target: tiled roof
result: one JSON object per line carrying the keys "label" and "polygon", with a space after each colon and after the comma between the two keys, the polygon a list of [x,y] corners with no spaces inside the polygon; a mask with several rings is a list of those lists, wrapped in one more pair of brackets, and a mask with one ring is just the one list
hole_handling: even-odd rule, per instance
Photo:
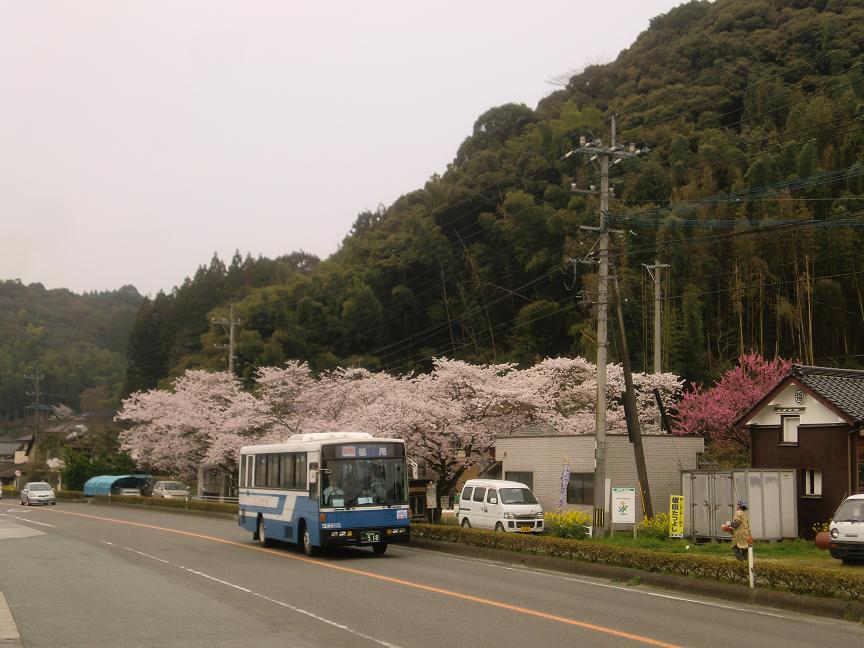
{"label": "tiled roof", "polygon": [[792,364],[788,375],[797,379],[857,422],[864,421],[864,371],[858,370],[851,370]]}
{"label": "tiled roof", "polygon": [[0,442],[0,455],[14,455],[15,452],[21,449],[22,444],[18,442]]}

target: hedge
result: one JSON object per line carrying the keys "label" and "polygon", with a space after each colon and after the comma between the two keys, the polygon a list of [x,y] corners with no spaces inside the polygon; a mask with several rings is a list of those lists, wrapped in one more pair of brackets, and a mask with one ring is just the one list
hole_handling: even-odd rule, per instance
{"label": "hedge", "polygon": [[83,491],[67,490],[55,490],[56,498],[59,500],[67,500],[82,499],[85,497]]}
{"label": "hedge", "polygon": [[192,499],[168,498],[158,498],[131,496],[110,496],[98,495],[93,497],[94,500],[105,502],[112,502],[135,505],[146,507],[156,507],[234,514],[238,514],[238,504],[232,503]]}
{"label": "hedge", "polygon": [[[748,563],[724,557],[667,552],[658,550],[616,546],[592,541],[576,540],[545,536],[529,536],[448,526],[422,524],[412,524],[412,535],[419,538],[570,560],[577,560],[651,572],[714,579],[737,583],[748,581]],[[864,592],[864,572],[836,571],[809,567],[805,568],[760,561],[754,567],[755,582],[798,593],[857,600]]]}

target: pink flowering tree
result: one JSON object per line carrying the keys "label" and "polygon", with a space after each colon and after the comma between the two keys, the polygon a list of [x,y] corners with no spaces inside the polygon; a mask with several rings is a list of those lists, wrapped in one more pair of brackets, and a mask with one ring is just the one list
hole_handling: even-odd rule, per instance
{"label": "pink flowering tree", "polygon": [[[510,378],[517,396],[531,409],[534,419],[545,424],[558,434],[593,434],[595,430],[595,419],[597,386],[596,365],[581,357],[571,358],[548,358],[532,367],[511,374]],[[636,373],[633,377],[638,413],[643,434],[656,434],[662,432],[657,425],[658,410],[653,389],[659,389],[664,405],[669,406],[681,391],[682,383],[678,377],[669,373],[652,374]],[[623,401],[625,384],[621,365],[611,364],[607,366],[606,398],[607,432],[626,433]]]}
{"label": "pink flowering tree", "polygon": [[291,361],[281,368],[267,367],[259,370],[255,394],[260,415],[267,423],[262,443],[275,443],[283,441],[293,434],[304,432],[333,431],[361,431],[366,429],[370,406],[398,380],[384,373],[374,373],[358,368],[339,368],[314,376],[305,363]]}
{"label": "pink flowering tree", "polygon": [[763,397],[787,375],[791,363],[781,358],[768,360],[756,353],[740,356],[737,366],[729,370],[711,387],[696,386],[683,395],[678,405],[677,421],[674,430],[676,434],[697,434],[708,438],[719,447],[750,451],[750,436],[746,429],[736,428],[734,422]]}
{"label": "pink flowering tree", "polygon": [[238,380],[227,372],[210,372],[198,370],[189,370],[174,382],[172,390],[153,390],[134,394],[125,400],[115,419],[128,425],[120,434],[121,449],[130,453],[141,468],[163,470],[190,480],[199,467],[221,467],[227,470],[235,470],[239,446],[260,437],[265,421],[261,416],[253,396],[244,390]]}
{"label": "pink flowering tree", "polygon": [[466,470],[486,457],[495,440],[532,420],[530,408],[518,398],[518,390],[513,390],[506,377],[516,370],[510,364],[474,365],[454,360],[438,359],[431,373],[396,379],[378,399],[367,407],[368,415],[367,422],[378,436],[395,436],[405,440],[408,455],[417,459],[437,475],[437,488],[440,495],[452,493],[460,477]]}

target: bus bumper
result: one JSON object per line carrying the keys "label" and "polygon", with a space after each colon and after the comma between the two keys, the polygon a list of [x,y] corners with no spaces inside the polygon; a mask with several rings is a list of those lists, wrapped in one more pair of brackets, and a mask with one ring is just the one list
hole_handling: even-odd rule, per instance
{"label": "bus bumper", "polygon": [[410,541],[410,527],[384,527],[380,528],[350,529],[320,529],[320,544],[325,547],[344,546],[369,546],[381,543],[402,543]]}

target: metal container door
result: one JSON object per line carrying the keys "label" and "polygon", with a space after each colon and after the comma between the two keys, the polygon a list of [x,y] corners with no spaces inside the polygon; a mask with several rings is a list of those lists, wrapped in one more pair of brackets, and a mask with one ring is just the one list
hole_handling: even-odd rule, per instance
{"label": "metal container door", "polygon": [[731,538],[731,534],[722,531],[721,526],[727,521],[731,521],[734,514],[734,506],[735,500],[732,475],[731,473],[718,473],[714,473],[713,494],[713,504],[712,537],[727,539]]}
{"label": "metal container door", "polygon": [[703,537],[708,538],[713,537],[711,519],[711,475],[704,473],[692,473],[691,478],[691,504],[689,508],[692,519],[692,537]]}

